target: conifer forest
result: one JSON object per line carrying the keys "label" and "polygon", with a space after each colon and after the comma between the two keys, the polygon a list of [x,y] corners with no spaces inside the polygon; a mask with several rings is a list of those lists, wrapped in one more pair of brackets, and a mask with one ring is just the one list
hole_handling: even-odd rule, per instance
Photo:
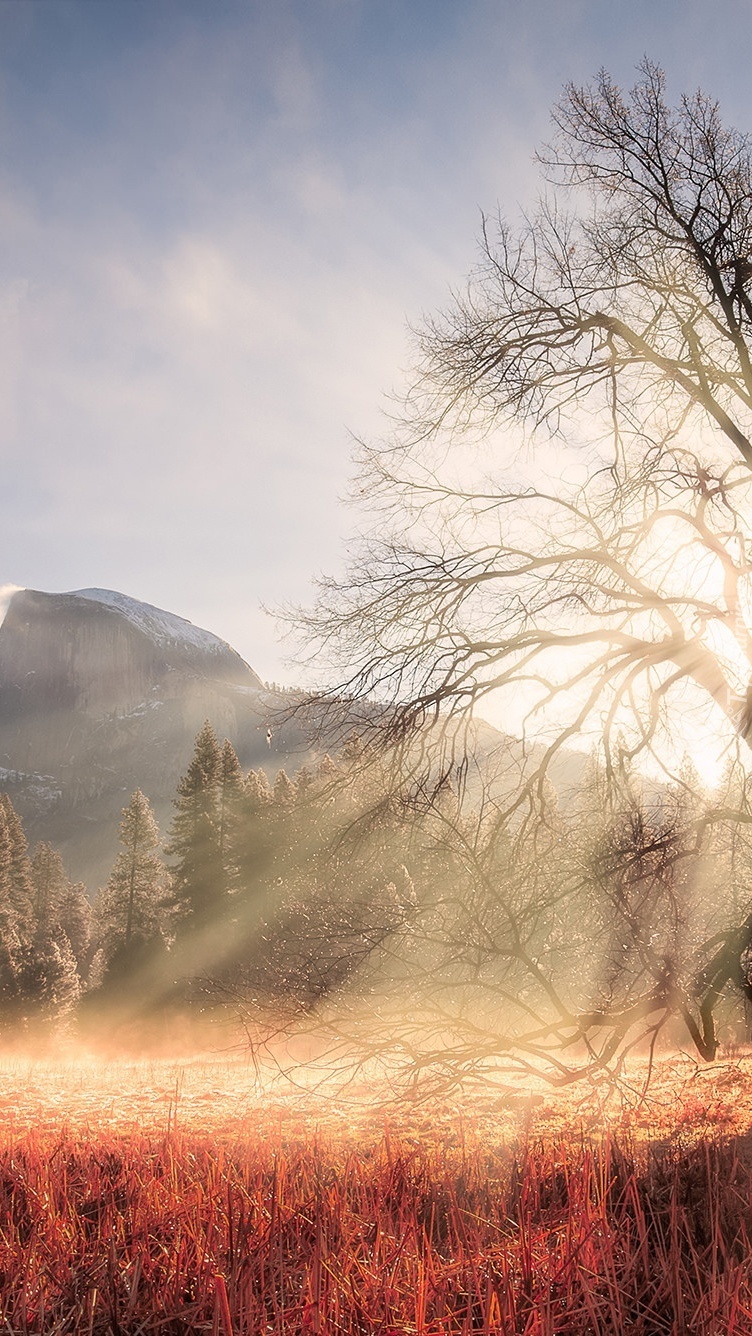
{"label": "conifer forest", "polygon": [[639,774],[609,802],[609,780],[593,756],[575,793],[561,799],[550,784],[533,821],[517,818],[500,831],[497,805],[479,784],[474,800],[447,776],[429,795],[415,780],[396,788],[393,769],[371,745],[353,738],[339,752],[290,773],[243,772],[233,747],[206,722],[196,737],[192,758],[178,785],[169,830],[160,834],[147,797],[136,789],[121,812],[118,852],[106,884],[93,890],[68,879],[58,852],[43,840],[31,852],[9,796],[0,797],[2,917],[0,1019],[6,1044],[73,1035],[93,1037],[105,1017],[108,1034],[147,1032],[179,1015],[243,1024],[258,1044],[313,1027],[353,1059],[393,1061],[397,1033],[405,1072],[425,1068],[451,1085],[501,1059],[552,1076],[606,1067],[635,1044],[670,1038],[711,1059],[720,1043],[743,1042],[748,1034],[752,963],[747,967],[747,889],[752,869],[752,837],[747,834],[752,791],[743,770],[730,761],[721,787],[708,794],[688,760],[673,784],[650,785]]}

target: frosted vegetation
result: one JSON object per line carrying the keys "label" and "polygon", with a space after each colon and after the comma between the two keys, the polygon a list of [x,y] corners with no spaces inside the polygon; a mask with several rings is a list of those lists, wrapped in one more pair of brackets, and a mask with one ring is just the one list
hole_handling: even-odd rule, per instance
{"label": "frosted vegetation", "polygon": [[632,1046],[664,1037],[712,1057],[719,1042],[744,1039],[747,992],[748,887],[752,870],[750,783],[733,764],[711,800],[688,764],[676,782],[649,790],[638,776],[614,793],[594,759],[575,797],[560,802],[550,785],[531,819],[513,818],[500,828],[497,807],[481,785],[463,799],[447,778],[439,795],[396,783],[383,757],[354,740],[333,760],[328,756],[290,776],[280,769],[271,783],[260,769],[244,775],[230,743],[220,744],[208,722],[196,738],[193,758],[178,786],[171,825],[163,844],[146,796],[135,791],[122,813],[119,852],[106,885],[91,894],[68,880],[56,851],[42,843],[31,855],[9,797],[0,798],[0,1020],[6,1044],[69,1034],[131,1043],[189,1016],[206,1023],[241,1024],[256,1051],[293,1035],[315,1034],[321,1055],[379,1064],[403,1075],[452,1083],[502,1062],[568,1079],[594,1066],[609,1071]]}

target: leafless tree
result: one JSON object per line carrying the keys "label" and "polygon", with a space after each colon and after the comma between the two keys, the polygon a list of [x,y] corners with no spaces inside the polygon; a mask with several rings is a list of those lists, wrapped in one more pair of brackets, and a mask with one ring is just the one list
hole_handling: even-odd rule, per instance
{"label": "leafless tree", "polygon": [[[525,688],[537,712],[555,696],[560,719],[557,749],[598,715],[608,741],[628,713],[636,727],[633,751],[653,745],[663,704],[688,682],[746,738],[750,714],[747,690],[751,675],[749,518],[752,410],[752,295],[752,172],[747,138],[723,127],[716,105],[701,93],[668,109],[662,72],[647,64],[636,88],[626,99],[604,73],[593,88],[569,88],[555,115],[559,136],[540,159],[552,185],[538,212],[515,233],[503,223],[485,225],[481,265],[447,311],[418,330],[419,367],[400,428],[388,445],[363,450],[360,488],[374,500],[379,516],[344,581],[324,583],[320,604],[303,618],[308,633],[347,669],[335,693],[388,701],[390,734],[400,737],[440,711],[462,715],[500,688]],[[492,475],[465,487],[468,439],[489,432],[495,456]],[[526,481],[512,429],[532,435],[527,457],[544,450],[534,482]],[[578,480],[550,477],[553,456],[540,436],[554,437]]]}
{"label": "leafless tree", "polygon": [[[721,744],[748,752],[752,738],[752,151],[747,136],[723,125],[717,104],[701,92],[668,105],[662,71],[647,61],[633,90],[624,95],[605,72],[590,87],[569,86],[554,113],[555,137],[538,156],[546,188],[537,210],[514,229],[500,218],[484,220],[480,261],[466,288],[415,333],[417,371],[388,443],[361,447],[357,491],[373,510],[344,579],[323,582],[317,604],[297,618],[322,662],[339,664],[339,676],[315,697],[319,707],[370,700],[379,706],[364,715],[404,757],[428,738],[457,738],[457,726],[489,703],[523,712],[526,736],[539,738],[526,779],[497,803],[500,827],[540,802],[546,774],[561,749],[587,735],[601,744],[610,785],[648,753],[668,769],[687,743],[687,714],[694,712]],[[703,1028],[716,991],[733,975],[744,932],[737,923],[696,973],[695,1002],[707,1011],[692,1023],[706,1056],[716,1050],[713,1027]],[[634,1005],[644,1019],[659,996],[669,1006],[672,985],[665,970]],[[586,1039],[598,1017],[570,1013],[567,1033]]]}

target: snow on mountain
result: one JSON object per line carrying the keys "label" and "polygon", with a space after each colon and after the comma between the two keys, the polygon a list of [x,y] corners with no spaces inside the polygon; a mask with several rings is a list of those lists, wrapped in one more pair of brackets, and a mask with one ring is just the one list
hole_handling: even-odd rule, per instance
{"label": "snow on mountain", "polygon": [[155,643],[163,647],[187,645],[207,653],[224,654],[229,650],[234,653],[229,645],[218,637],[196,626],[188,620],[115,591],[95,588],[72,591],[70,596],[106,605],[114,609]]}

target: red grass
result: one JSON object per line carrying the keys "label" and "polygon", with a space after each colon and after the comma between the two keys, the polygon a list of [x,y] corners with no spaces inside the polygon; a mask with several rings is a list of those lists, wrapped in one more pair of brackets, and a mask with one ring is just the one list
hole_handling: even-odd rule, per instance
{"label": "red grass", "polygon": [[565,1142],[522,1151],[515,1157],[477,1144],[454,1149],[404,1147],[385,1137],[378,1146],[340,1153],[333,1143],[273,1152],[260,1140],[230,1153],[224,1146],[175,1133],[157,1143],[147,1137],[79,1143],[30,1135],[0,1155],[0,1300],[6,1332],[159,1333],[336,1333],[437,1336],[450,1333],[644,1333],[735,1333],[752,1331],[752,1165],[742,1144],[700,1144],[683,1151],[652,1152],[642,1166],[608,1141],[597,1149]]}
{"label": "red grass", "polygon": [[[498,1095],[482,1101],[393,1112],[385,1129],[382,1112],[306,1101],[245,1100],[243,1119],[220,1130],[221,1100],[235,1100],[228,1063],[187,1067],[175,1125],[175,1072],[143,1064],[140,1130],[133,1080],[127,1093],[121,1068],[97,1086],[92,1068],[6,1068],[0,1087],[15,1119],[0,1142],[0,1332],[126,1336],[207,1332],[217,1336],[337,1336],[471,1336],[472,1332],[539,1336],[661,1336],[752,1334],[752,1149],[737,1120],[734,1136],[718,1140],[718,1127],[728,1127],[724,1089],[740,1116],[751,1074],[740,1064],[684,1077],[684,1086],[663,1072],[662,1104],[651,1112],[652,1142],[645,1108],[631,1118],[635,1147],[625,1126],[593,1143],[555,1122],[551,1105],[525,1110],[529,1130],[515,1136]],[[24,1116],[25,1101],[40,1111],[43,1087],[60,1115],[67,1089],[67,1125],[51,1116],[35,1129]],[[714,1107],[721,1113],[709,1138],[697,1137]],[[112,1080],[120,1084],[122,1121],[113,1117]]]}

